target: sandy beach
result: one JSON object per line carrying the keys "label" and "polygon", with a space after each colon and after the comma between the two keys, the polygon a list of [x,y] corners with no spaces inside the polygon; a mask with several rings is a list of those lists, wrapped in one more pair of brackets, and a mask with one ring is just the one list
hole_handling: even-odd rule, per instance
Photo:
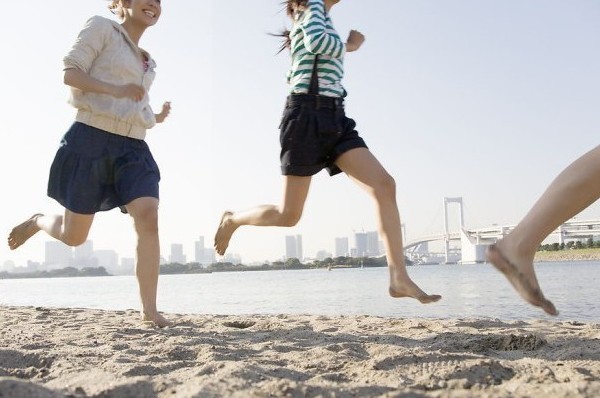
{"label": "sandy beach", "polygon": [[452,397],[600,397],[600,324],[549,321],[509,322],[487,319],[428,320],[422,319],[397,319],[367,316],[268,315],[234,316],[204,315],[169,315],[177,324],[161,329],[140,321],[136,311],[116,311],[19,307],[0,307],[0,398],[109,397]]}

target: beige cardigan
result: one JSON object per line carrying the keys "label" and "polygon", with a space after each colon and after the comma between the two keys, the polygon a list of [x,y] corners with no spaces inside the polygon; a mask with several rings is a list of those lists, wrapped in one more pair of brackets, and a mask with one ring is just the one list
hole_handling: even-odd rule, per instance
{"label": "beige cardigan", "polygon": [[[127,33],[117,22],[100,16],[94,16],[88,20],[69,53],[63,59],[64,69],[77,68],[87,73],[98,80],[115,85],[132,84],[142,85],[147,91],[142,101],[136,102],[128,98],[116,98],[109,95],[82,91],[72,86],[69,102],[78,110],[76,120],[111,133],[143,140],[147,130],[156,124],[155,115],[149,104],[148,93],[154,79],[156,64],[149,54],[139,48],[132,42]],[[148,58],[148,71],[144,71],[142,53]]]}

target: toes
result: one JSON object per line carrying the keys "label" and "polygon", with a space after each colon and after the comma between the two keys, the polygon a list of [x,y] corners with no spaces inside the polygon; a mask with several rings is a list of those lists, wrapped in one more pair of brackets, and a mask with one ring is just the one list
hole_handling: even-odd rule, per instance
{"label": "toes", "polygon": [[546,313],[553,316],[557,316],[559,313],[558,311],[552,302],[544,298],[541,307]]}
{"label": "toes", "polygon": [[431,303],[439,301],[442,297],[441,295],[430,295],[428,296],[430,300],[429,302]]}
{"label": "toes", "polygon": [[223,212],[223,214],[216,233],[214,239],[214,246],[215,250],[218,254],[222,256],[225,252],[228,246],[229,240],[231,236],[230,232],[226,230],[226,226],[227,222],[233,213],[229,211]]}
{"label": "toes", "polygon": [[43,215],[39,213],[36,213],[24,222],[13,228],[9,235],[8,240],[9,249],[13,250],[19,247],[40,230],[35,224],[38,217]]}
{"label": "toes", "polygon": [[426,304],[436,302],[440,300],[441,299],[441,295],[428,295],[426,294],[417,298],[421,303]]}
{"label": "toes", "polygon": [[425,304],[431,303],[439,301],[443,297],[440,295],[429,295],[423,292],[412,293],[408,292],[403,292],[397,291],[390,287],[389,290],[389,296],[396,298],[413,298],[419,301],[420,303]]}

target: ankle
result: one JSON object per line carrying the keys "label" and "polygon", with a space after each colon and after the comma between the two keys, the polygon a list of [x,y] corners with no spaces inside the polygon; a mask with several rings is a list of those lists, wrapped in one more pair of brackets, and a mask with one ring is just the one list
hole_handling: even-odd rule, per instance
{"label": "ankle", "polygon": [[534,257],[538,247],[538,245],[533,245],[525,239],[521,239],[516,236],[510,236],[500,241],[500,248],[504,251],[508,253],[518,259],[529,261],[532,261]]}

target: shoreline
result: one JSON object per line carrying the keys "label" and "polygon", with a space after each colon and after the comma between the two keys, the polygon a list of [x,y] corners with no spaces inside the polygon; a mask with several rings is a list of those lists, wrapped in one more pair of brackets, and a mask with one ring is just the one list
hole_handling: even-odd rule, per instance
{"label": "shoreline", "polygon": [[554,262],[561,261],[565,262],[574,261],[600,261],[600,248],[587,249],[573,249],[571,250],[567,249],[556,251],[537,251],[534,260],[536,262]]}
{"label": "shoreline", "polygon": [[161,329],[140,321],[138,311],[110,311],[85,309],[0,306],[0,394],[4,397],[58,398],[111,397],[292,397],[474,397],[478,396],[545,397],[600,397],[600,323],[557,321],[501,321],[493,319],[402,319],[371,316],[268,315],[188,315],[166,314],[176,325]]}
{"label": "shoreline", "polygon": [[[58,270],[48,271],[38,271],[31,273],[13,273],[5,271],[0,271],[0,279],[33,279],[54,278],[79,277],[122,276],[121,274],[115,275],[107,273],[105,268],[101,267],[77,269],[72,267],[66,267]],[[335,265],[316,267],[305,266],[287,267],[272,267],[266,268],[258,266],[253,266],[243,265],[244,268],[236,269],[220,269],[214,270],[202,269],[198,269],[194,271],[180,272],[166,269],[161,269],[160,275],[179,275],[206,274],[222,272],[249,272],[283,270],[318,269],[334,270],[338,269],[385,267],[387,265],[376,265],[370,264],[365,266],[352,264],[335,264]],[[557,262],[600,261],[600,248],[566,249],[555,251],[539,251],[535,253],[534,262]],[[437,263],[407,263],[407,266],[436,265],[441,265]],[[190,264],[184,264],[185,267]]]}

